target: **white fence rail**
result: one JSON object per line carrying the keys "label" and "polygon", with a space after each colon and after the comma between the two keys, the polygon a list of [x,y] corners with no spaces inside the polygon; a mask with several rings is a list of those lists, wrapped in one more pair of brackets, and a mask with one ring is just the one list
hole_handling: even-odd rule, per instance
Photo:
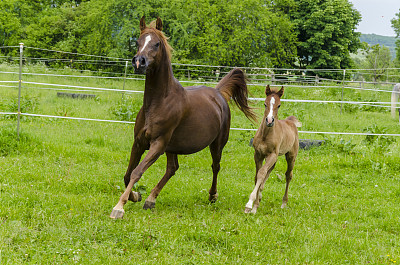
{"label": "white fence rail", "polygon": [[[58,116],[52,115],[25,113],[20,112],[20,102],[21,84],[27,84],[32,85],[37,89],[42,89],[68,91],[78,91],[132,93],[144,93],[140,90],[132,90],[82,86],[37,82],[33,82],[23,81],[21,76],[39,76],[85,78],[112,79],[135,80],[144,81],[144,77],[127,77],[132,75],[126,73],[126,69],[128,66],[127,60],[122,58],[116,58],[58,51],[38,48],[27,47],[25,48],[75,55],[114,60],[106,62],[123,63],[125,64],[125,75],[116,77],[112,76],[75,75],[57,74],[50,74],[22,72],[23,49],[23,45],[18,46],[9,46],[6,48],[20,48],[20,61],[19,72],[0,71],[0,74],[12,74],[19,75],[19,80],[0,81],[0,87],[14,88],[19,87],[18,108],[18,112],[0,112],[0,115],[18,115],[18,136],[19,134],[19,116],[25,116],[76,120],[131,124],[135,122],[113,120]],[[340,69],[299,69],[257,68],[243,67],[247,72],[262,71],[266,71],[270,74],[261,73],[249,74],[250,77],[265,76],[273,83],[271,86],[282,86],[275,83],[282,81],[274,77],[283,77],[286,83],[293,87],[309,89],[318,88],[333,88],[362,90],[387,93],[392,93],[392,90],[380,89],[374,89],[364,88],[364,84],[377,84],[374,82],[339,80],[327,80],[338,83],[338,85],[320,85],[320,82],[326,80],[316,76],[312,78],[306,77],[304,75],[274,74],[274,71],[293,71],[305,73],[307,71],[319,72],[326,71],[346,73],[346,70]],[[316,100],[283,99],[281,101],[303,103],[320,103],[365,105],[377,107],[390,107],[391,102],[370,102],[348,101],[343,100],[338,101]],[[308,134],[352,135],[390,136],[400,136],[400,134],[383,134],[348,132],[327,132],[299,131],[299,133]],[[220,73],[213,70],[212,74],[217,76],[211,77],[216,81],[183,80],[182,83],[201,84],[217,84]],[[176,66],[186,67],[190,66],[197,67],[204,67],[214,69],[219,69],[223,68],[228,69],[232,67],[188,64],[173,64]],[[257,129],[235,128],[231,128],[231,130],[246,131],[254,131]],[[54,60],[62,60],[60,59],[36,58],[31,58],[39,61]],[[73,60],[76,62],[92,62],[97,60]],[[259,101],[264,101],[264,98],[249,98],[250,100]],[[259,86],[262,84],[253,82],[248,84],[251,86]],[[359,84],[361,87],[347,86],[343,84]],[[374,69],[349,69],[352,70],[366,71]],[[304,78],[301,80],[290,80],[290,78]],[[306,85],[296,85],[291,83],[306,83]],[[400,109],[400,103],[396,102],[396,108]],[[262,79],[249,79],[257,82]],[[385,82],[382,84],[393,84],[395,83]],[[391,68],[388,70],[400,70],[395,68]],[[12,86],[8,84],[18,84],[18,86]],[[34,86],[44,86],[39,88]],[[104,74],[108,72],[100,72]]]}

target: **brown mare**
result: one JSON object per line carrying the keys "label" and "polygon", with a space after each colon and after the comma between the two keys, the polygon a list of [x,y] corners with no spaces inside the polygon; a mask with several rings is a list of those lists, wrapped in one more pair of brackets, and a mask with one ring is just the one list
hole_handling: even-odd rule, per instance
{"label": "brown mare", "polygon": [[[256,213],[260,203],[265,183],[275,166],[278,156],[285,155],[287,163],[286,180],[286,190],[283,198],[282,209],[286,206],[288,199],[288,188],[293,174],[293,170],[299,147],[299,140],[297,127],[302,126],[295,116],[291,116],[284,120],[278,120],[278,110],[280,106],[280,99],[285,91],[283,87],[277,92],[271,91],[269,84],[265,90],[266,95],[264,116],[261,124],[254,137],[253,144],[255,151],[254,158],[256,166],[255,187],[251,194],[245,209],[245,213]],[[264,158],[266,163],[262,166]]]}
{"label": "brown mare", "polygon": [[[167,157],[167,164],[166,173],[151,192],[144,204],[143,209],[155,208],[156,199],[163,187],[179,168],[177,154],[191,154],[199,151],[209,146],[212,158],[213,181],[209,193],[209,201],[214,202],[217,198],[217,175],[220,169],[220,163],[222,150],[227,142],[230,128],[230,110],[227,102],[232,98],[236,104],[247,117],[254,120],[255,114],[248,105],[247,100],[248,93],[244,73],[239,69],[234,69],[217,84],[216,88],[201,86],[184,88],[174,77],[170,58],[171,50],[166,38],[162,32],[162,22],[160,17],[147,28],[146,24],[143,16],[139,23],[141,32],[138,42],[138,51],[132,62],[136,70],[146,74],[145,87],[143,105],[137,116],[134,131],[134,140],[129,165],[124,178],[126,189],[111,213],[110,218],[122,218],[124,213],[123,207],[128,200],[136,202],[141,200],[141,194],[132,191],[133,186],[141,177],[146,170],[165,152]],[[149,151],[141,162],[141,155],[148,149]]]}

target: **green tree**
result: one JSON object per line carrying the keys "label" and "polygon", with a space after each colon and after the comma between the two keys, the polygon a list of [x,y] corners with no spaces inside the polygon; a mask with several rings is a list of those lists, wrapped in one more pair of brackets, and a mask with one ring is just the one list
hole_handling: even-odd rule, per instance
{"label": "green tree", "polygon": [[298,58],[300,67],[323,69],[333,69],[348,68],[352,66],[352,61],[350,57],[350,53],[355,53],[360,46],[359,33],[355,31],[357,25],[361,19],[360,13],[354,9],[352,4],[347,0],[278,0],[276,6],[277,8],[287,13],[295,24],[297,36],[299,42],[297,50]]}
{"label": "green tree", "polygon": [[396,13],[394,18],[391,20],[392,26],[395,32],[397,40],[396,41],[396,60],[395,60],[398,67],[400,67],[400,11],[399,9],[399,13]]}
{"label": "green tree", "polygon": [[[180,17],[185,19],[177,26],[175,17],[170,17],[167,21],[174,25],[171,29],[171,42],[177,50],[185,50],[188,58],[206,63],[233,66],[271,66],[281,67],[293,65],[296,54],[295,46],[296,42],[293,26],[287,18],[278,13],[273,13],[268,5],[256,0],[231,0],[227,1],[191,0],[191,4],[176,2],[177,7],[168,11],[177,10],[176,18]],[[186,15],[182,16],[180,9]]]}
{"label": "green tree", "polygon": [[373,73],[373,78],[374,82],[375,82],[383,77],[391,63],[391,56],[389,48],[388,48],[378,44],[371,47],[370,48],[367,53],[366,58],[366,65],[367,69],[372,69]]}

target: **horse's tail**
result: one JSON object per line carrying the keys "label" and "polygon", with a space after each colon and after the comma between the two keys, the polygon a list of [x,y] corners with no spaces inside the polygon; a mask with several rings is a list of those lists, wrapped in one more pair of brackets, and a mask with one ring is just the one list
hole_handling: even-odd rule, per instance
{"label": "horse's tail", "polygon": [[302,123],[294,116],[290,116],[286,118],[288,119],[286,120],[288,120],[292,121],[295,125],[297,127],[301,127],[302,125]]}
{"label": "horse's tail", "polygon": [[255,122],[257,121],[257,116],[253,110],[248,104],[248,91],[246,83],[246,78],[244,72],[240,69],[236,68],[232,70],[217,84],[216,89],[220,92],[227,102],[229,102],[231,98],[239,108],[246,116],[249,119]]}
{"label": "horse's tail", "polygon": [[394,86],[391,97],[391,114],[393,118],[396,118],[396,103],[398,102],[400,94],[400,83]]}

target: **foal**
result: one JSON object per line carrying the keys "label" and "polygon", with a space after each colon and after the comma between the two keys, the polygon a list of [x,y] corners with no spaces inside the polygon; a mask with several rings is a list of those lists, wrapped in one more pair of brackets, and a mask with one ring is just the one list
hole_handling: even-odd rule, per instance
{"label": "foal", "polygon": [[[291,116],[284,120],[278,120],[278,110],[280,106],[280,99],[285,91],[283,87],[277,92],[271,91],[268,84],[265,92],[266,94],[264,118],[253,140],[253,146],[255,150],[254,158],[256,166],[255,187],[245,208],[245,213],[256,213],[258,207],[262,196],[261,194],[265,183],[275,166],[278,156],[285,155],[287,163],[286,180],[286,188],[281,209],[286,206],[288,199],[288,189],[293,173],[293,169],[298,152],[299,146],[298,130],[296,129],[302,125],[295,116]],[[264,158],[266,163],[262,165]]]}

